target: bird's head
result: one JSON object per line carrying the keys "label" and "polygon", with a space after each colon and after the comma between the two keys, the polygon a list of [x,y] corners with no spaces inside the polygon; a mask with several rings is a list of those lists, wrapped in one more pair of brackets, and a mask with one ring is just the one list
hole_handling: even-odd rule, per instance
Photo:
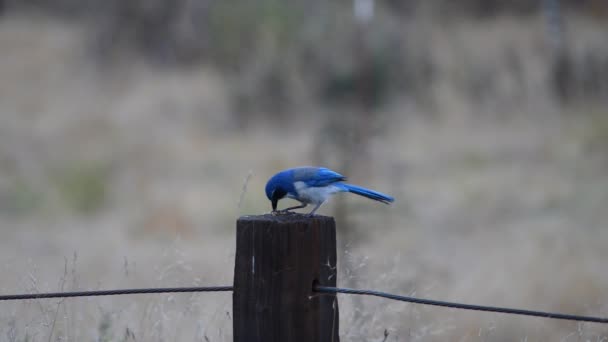
{"label": "bird's head", "polygon": [[267,198],[271,201],[273,211],[276,211],[277,205],[279,200],[283,198],[287,195],[287,191],[285,187],[281,186],[279,179],[273,177],[267,182],[265,190]]}

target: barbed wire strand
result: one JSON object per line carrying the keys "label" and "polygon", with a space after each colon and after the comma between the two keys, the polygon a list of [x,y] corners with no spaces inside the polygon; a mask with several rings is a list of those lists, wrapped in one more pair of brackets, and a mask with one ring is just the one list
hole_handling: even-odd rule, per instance
{"label": "barbed wire strand", "polygon": [[531,316],[555,319],[577,321],[599,323],[608,323],[608,318],[575,315],[556,313],[509,308],[465,304],[441,301],[411,297],[396,295],[378,291],[366,290],[360,290],[345,288],[341,288],[322,286],[316,285],[314,291],[321,293],[336,293],[360,295],[366,295],[419,304],[446,307],[458,309],[492,312],[518,315]]}
{"label": "barbed wire strand", "polygon": [[[519,315],[565,320],[598,323],[608,323],[608,318],[565,314],[519,309],[499,307],[475,305],[441,301],[397,295],[379,291],[350,289],[316,285],[313,289],[316,293],[335,294],[369,295],[394,300],[418,304],[437,306],[459,309],[490,312]],[[207,287],[184,287],[162,288],[142,288],[107,290],[81,291],[68,292],[40,293],[9,295],[0,295],[0,301],[38,299],[80,297],[143,294],[176,293],[201,292],[210,292],[233,291],[233,286],[209,286]]]}
{"label": "barbed wire strand", "polygon": [[119,289],[115,290],[80,291],[70,292],[42,293],[23,294],[13,295],[0,295],[0,301],[36,299],[55,298],[80,297],[97,296],[123,295],[138,294],[178,293],[193,292],[208,292],[233,291],[233,286],[210,286],[208,287],[184,287],[162,288]]}

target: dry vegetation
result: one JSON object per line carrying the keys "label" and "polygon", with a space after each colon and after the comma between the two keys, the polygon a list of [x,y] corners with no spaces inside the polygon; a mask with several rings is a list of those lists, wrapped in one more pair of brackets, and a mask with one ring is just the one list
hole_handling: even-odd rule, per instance
{"label": "dry vegetation", "polygon": [[[145,43],[143,51],[107,43],[107,36],[124,36],[128,27],[113,33],[104,27],[27,10],[7,12],[0,20],[0,293],[158,286],[223,285],[232,283],[235,220],[239,215],[267,212],[270,208],[262,190],[267,177],[280,168],[320,163],[348,174],[353,182],[393,194],[398,201],[390,208],[358,198],[342,198],[321,210],[326,214],[337,213],[341,242],[339,284],[460,302],[608,316],[608,210],[608,114],[605,101],[608,85],[602,75],[608,75],[607,25],[603,22],[574,12],[568,15],[567,51],[571,57],[571,82],[582,88],[564,102],[552,90],[552,60],[541,15],[506,15],[485,19],[442,20],[424,12],[405,21],[380,8],[378,28],[332,25],[332,21],[353,22],[344,11],[330,11],[317,22],[302,22],[294,36],[274,35],[292,20],[269,20],[282,14],[280,5],[255,13],[270,22],[256,33],[255,49],[243,52],[240,44],[212,41],[167,59]],[[0,341],[231,341],[231,297],[229,293],[138,296],[0,303]],[[342,340],[347,341],[382,341],[386,329],[392,341],[607,341],[608,326],[456,311],[340,296]],[[219,26],[211,20],[209,32],[235,37],[253,26]],[[352,90],[352,85],[374,83],[374,89]],[[370,79],[359,58],[374,65]],[[589,75],[585,64],[605,65]]]}

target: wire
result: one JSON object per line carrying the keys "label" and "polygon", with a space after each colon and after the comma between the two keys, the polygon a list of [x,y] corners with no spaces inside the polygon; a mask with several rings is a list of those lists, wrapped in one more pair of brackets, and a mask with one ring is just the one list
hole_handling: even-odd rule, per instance
{"label": "wire", "polygon": [[[410,297],[397,295],[378,291],[331,287],[316,285],[313,289],[314,292],[332,294],[336,293],[373,296],[400,301],[418,304],[438,306],[459,309],[491,312],[539,317],[566,320],[599,323],[608,323],[608,318],[565,314],[509,308],[465,304]],[[80,297],[117,295],[142,294],[175,293],[200,292],[210,292],[233,291],[233,286],[211,286],[207,287],[185,287],[163,288],[142,288],[109,290],[64,292],[48,293],[19,294],[15,295],[0,295],[0,301],[38,299]]]}
{"label": "wire", "polygon": [[361,295],[367,295],[379,297],[418,304],[429,305],[461,309],[510,314],[530,316],[566,320],[599,323],[608,323],[608,318],[573,315],[556,313],[508,308],[475,305],[447,302],[396,295],[378,291],[366,290],[361,290],[323,286],[316,285],[313,290],[322,293],[337,293]]}
{"label": "wire", "polygon": [[64,292],[50,293],[37,293],[29,294],[7,295],[0,295],[0,301],[35,299],[58,298],[75,297],[119,295],[138,294],[146,294],[169,293],[198,292],[208,292],[229,291],[233,291],[233,286],[211,286],[209,287],[189,287],[167,288],[155,288],[125,289],[111,290],[89,291]]}

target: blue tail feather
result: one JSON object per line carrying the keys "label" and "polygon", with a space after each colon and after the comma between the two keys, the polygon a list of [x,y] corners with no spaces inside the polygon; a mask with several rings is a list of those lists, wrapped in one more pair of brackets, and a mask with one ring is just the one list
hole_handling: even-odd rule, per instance
{"label": "blue tail feather", "polygon": [[379,192],[368,189],[354,185],[350,184],[342,183],[342,186],[344,190],[364,197],[381,202],[387,204],[394,202],[394,198],[390,196],[383,194]]}

